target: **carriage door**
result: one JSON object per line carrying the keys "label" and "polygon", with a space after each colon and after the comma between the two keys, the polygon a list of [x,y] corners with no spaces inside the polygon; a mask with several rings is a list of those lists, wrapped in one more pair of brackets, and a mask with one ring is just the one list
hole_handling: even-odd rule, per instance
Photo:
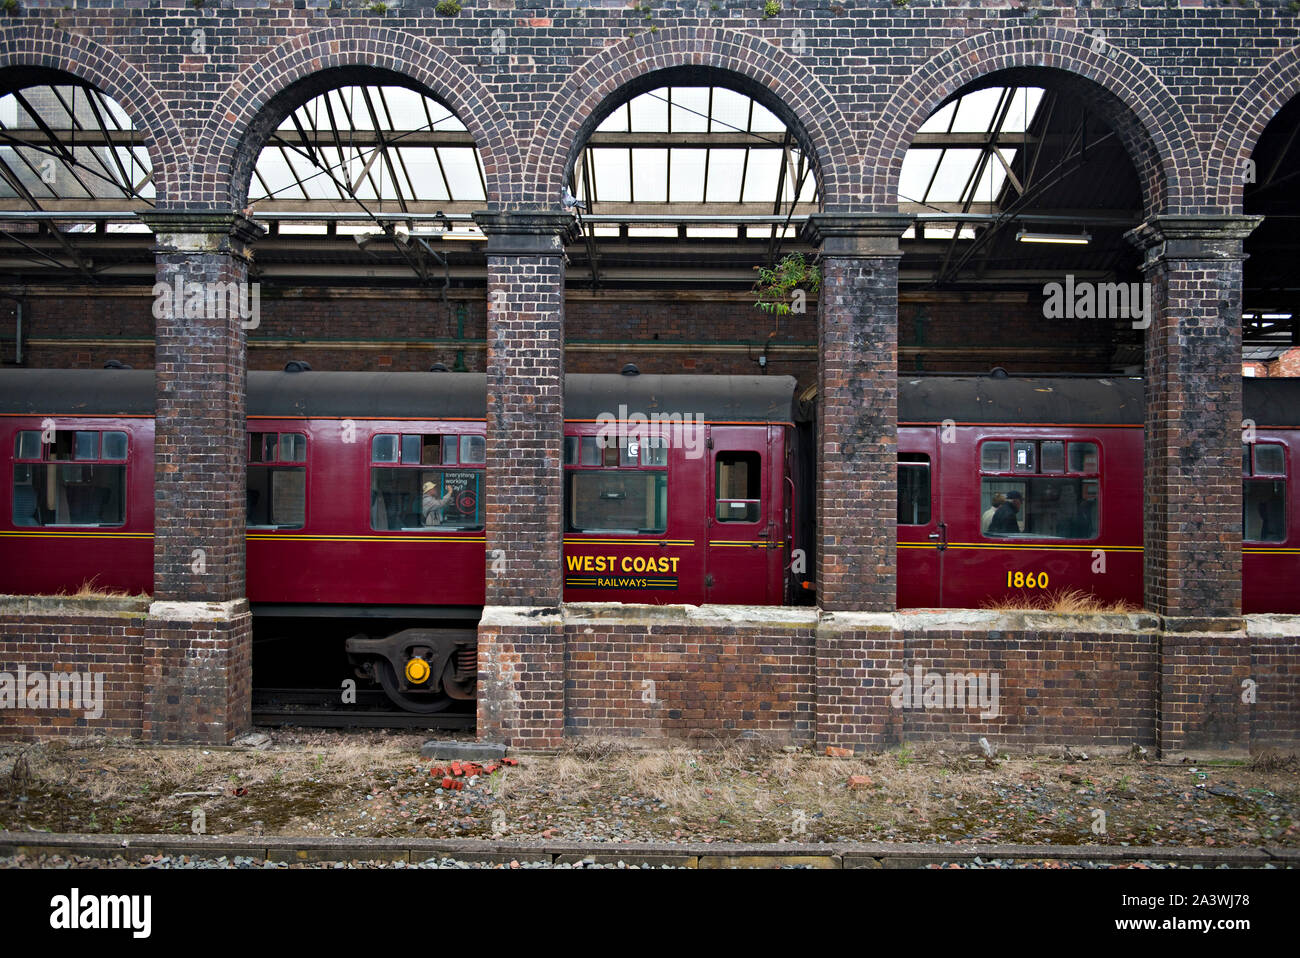
{"label": "carriage door", "polygon": [[930,608],[942,606],[942,569],[947,538],[947,528],[940,510],[939,483],[938,429],[931,427],[900,427],[898,433],[897,600],[899,608]]}
{"label": "carriage door", "polygon": [[709,428],[706,449],[708,459],[705,594],[707,602],[718,604],[758,604],[781,600],[781,596],[770,597],[769,551],[781,549],[770,508],[771,494],[769,478],[771,451],[765,426],[748,428]]}

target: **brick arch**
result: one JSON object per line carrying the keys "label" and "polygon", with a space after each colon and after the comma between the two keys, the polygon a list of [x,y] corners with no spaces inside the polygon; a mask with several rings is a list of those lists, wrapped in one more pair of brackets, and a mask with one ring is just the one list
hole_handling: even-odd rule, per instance
{"label": "brick arch", "polygon": [[564,180],[588,134],[608,110],[627,98],[615,94],[649,84],[661,77],[664,83],[681,82],[682,75],[724,86],[730,85],[760,101],[786,122],[813,163],[819,179],[824,210],[850,209],[861,195],[856,146],[851,129],[830,92],[796,57],[765,39],[718,27],[680,28],[661,29],[648,40],[645,34],[610,46],[572,72],[545,110],[538,125],[542,133],[533,141],[524,170],[525,201],[544,206],[557,205]]}
{"label": "brick arch", "polygon": [[373,71],[390,74],[440,101],[463,122],[475,141],[483,163],[489,203],[509,201],[511,185],[518,180],[509,167],[518,150],[507,118],[468,64],[461,63],[434,44],[397,30],[354,27],[334,27],[302,34],[279,45],[239,74],[222,96],[206,122],[199,142],[204,145],[204,154],[194,164],[203,170],[201,193],[191,198],[194,204],[241,208],[245,205],[251,172],[272,120],[267,111],[278,99],[283,103],[306,83],[308,98],[336,86],[339,82],[323,82],[320,89],[311,89],[311,78],[350,72],[356,75],[344,82],[373,81]]}
{"label": "brick arch", "polygon": [[1266,64],[1242,89],[1225,116],[1223,124],[1217,134],[1207,162],[1207,194],[1215,198],[1220,209],[1226,212],[1241,213],[1243,209],[1244,164],[1252,155],[1264,131],[1280,110],[1292,99],[1300,94],[1300,47],[1291,47]]}
{"label": "brick arch", "polygon": [[144,137],[156,189],[156,203],[162,205],[173,195],[189,164],[189,154],[181,131],[165,101],[145,74],[112,50],[87,37],[65,31],[36,26],[0,28],[0,69],[29,68],[56,70],[75,76],[110,96],[125,110]]}
{"label": "brick arch", "polygon": [[1076,30],[1054,27],[1014,27],[970,36],[935,55],[898,86],[870,134],[864,156],[871,171],[870,200],[877,208],[894,208],[903,158],[917,130],[946,98],[972,82],[999,71],[1021,69],[1048,69],[1058,75],[1055,86],[1081,98],[1107,121],[1123,142],[1137,172],[1147,214],[1193,211],[1197,201],[1196,185],[1202,168],[1198,141],[1182,108],[1164,85],[1144,64],[1120,49]]}

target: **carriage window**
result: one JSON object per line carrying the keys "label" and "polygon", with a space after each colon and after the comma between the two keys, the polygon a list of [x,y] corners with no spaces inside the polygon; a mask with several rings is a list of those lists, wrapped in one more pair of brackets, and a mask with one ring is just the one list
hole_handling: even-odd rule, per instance
{"label": "carriage window", "polygon": [[476,436],[461,436],[459,443],[459,461],[463,464],[484,464],[486,457],[485,437]]}
{"label": "carriage window", "polygon": [[715,516],[718,522],[732,522],[755,523],[760,520],[761,506],[761,460],[758,452],[719,452],[715,461]]}
{"label": "carriage window", "polygon": [[375,435],[372,440],[372,462],[394,463],[398,461],[397,435]]}
{"label": "carriage window", "polygon": [[[987,537],[1016,536],[1058,539],[1095,539],[1100,531],[1100,478],[1098,470],[1098,446],[1094,443],[1068,443],[1058,440],[985,441],[981,454],[981,472],[1005,474],[981,477],[980,498],[980,531]],[[1003,455],[1012,451],[1015,456],[1008,462]],[[1081,475],[1061,475],[1067,471]]]}
{"label": "carriage window", "polygon": [[930,522],[931,504],[930,456],[922,454],[901,453],[899,457],[898,470],[898,501],[897,524],[902,525],[925,525]]}
{"label": "carriage window", "polygon": [[127,434],[119,432],[82,431],[56,432],[51,444],[42,444],[40,431],[19,432],[15,448],[15,459],[31,461],[14,463],[13,525],[25,527],[52,526],[122,526],[125,519],[126,454]]}
{"label": "carriage window", "polygon": [[569,473],[566,494],[569,531],[626,534],[661,534],[666,531],[667,501],[667,471],[629,470],[574,470]]}
{"label": "carriage window", "polygon": [[378,531],[459,531],[481,529],[482,469],[472,465],[483,462],[484,437],[432,434],[377,435],[372,441],[370,508],[371,528]]}
{"label": "carriage window", "polygon": [[1277,443],[1256,443],[1243,447],[1243,536],[1245,540],[1255,542],[1282,542],[1287,539],[1286,466],[1284,446]]}
{"label": "carriage window", "polygon": [[1040,447],[1040,471],[1044,473],[1061,473],[1065,471],[1065,455],[1063,442],[1056,441],[1054,442],[1041,442]]}
{"label": "carriage window", "polygon": [[1256,443],[1253,448],[1254,464],[1253,475],[1285,475],[1285,462],[1283,446],[1275,443]]}
{"label": "carriage window", "polygon": [[1010,470],[1010,443],[1006,442],[989,441],[983,444],[981,454],[981,470],[987,472],[1005,472]]}
{"label": "carriage window", "polygon": [[666,446],[661,447],[660,440],[637,437],[582,436],[567,438],[565,460],[567,466],[565,488],[566,531],[591,533],[659,535],[667,530],[667,470],[662,467],[667,465]]}
{"label": "carriage window", "polygon": [[40,439],[41,433],[37,431],[20,431],[17,436],[15,447],[15,458],[21,460],[41,460],[41,443]]}
{"label": "carriage window", "polygon": [[302,529],[305,523],[306,467],[292,463],[306,463],[306,435],[294,433],[254,432],[249,435],[249,464],[247,469],[246,512],[248,528]]}

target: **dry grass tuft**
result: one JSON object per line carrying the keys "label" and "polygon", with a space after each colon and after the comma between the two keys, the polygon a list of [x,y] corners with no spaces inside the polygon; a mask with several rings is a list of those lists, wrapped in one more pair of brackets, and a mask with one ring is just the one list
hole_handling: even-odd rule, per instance
{"label": "dry grass tuft", "polygon": [[1276,749],[1268,749],[1258,755],[1254,756],[1248,766],[1252,771],[1263,772],[1294,771],[1300,771],[1300,756],[1295,752],[1286,752]]}
{"label": "dry grass tuft", "polygon": [[84,582],[75,592],[69,592],[65,589],[52,594],[56,597],[80,599],[87,598],[122,598],[126,599],[137,598],[145,599],[150,598],[149,594],[143,591],[135,594],[119,590],[110,589],[95,585],[98,575]]}
{"label": "dry grass tuft", "polygon": [[1124,600],[1108,601],[1099,599],[1091,594],[1078,589],[1041,593],[1029,599],[1014,597],[987,601],[982,608],[998,611],[1039,611],[1072,614],[1127,613],[1139,612],[1140,608]]}

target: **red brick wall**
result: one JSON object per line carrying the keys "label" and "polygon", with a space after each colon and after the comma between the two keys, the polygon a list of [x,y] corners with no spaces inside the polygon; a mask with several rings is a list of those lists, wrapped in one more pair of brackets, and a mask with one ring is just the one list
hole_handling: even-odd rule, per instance
{"label": "red brick wall", "polygon": [[0,598],[0,672],[15,675],[20,665],[29,672],[102,673],[103,715],[87,719],[84,709],[33,709],[0,707],[0,740],[23,740],[95,733],[165,742],[185,741],[224,744],[249,727],[251,699],[251,620],[246,603],[205,609],[198,621],[174,616],[185,607],[161,608],[162,616],[150,615],[148,600],[31,598]]}
{"label": "red brick wall", "polygon": [[[769,375],[795,375],[803,388],[816,383],[816,300],[805,314],[772,318],[753,309],[749,295],[730,293],[675,295],[658,293],[593,293],[569,290],[565,303],[566,369],[571,372],[613,372],[632,361],[645,373],[756,374],[766,344]],[[484,291],[454,291],[446,307],[434,296],[348,290],[264,289],[259,327],[247,333],[249,369],[277,370],[291,359],[305,359],[320,370],[422,371],[438,361],[454,369],[459,351],[466,370],[483,372],[485,360]],[[898,306],[900,370],[984,372],[997,364],[1017,373],[1094,370],[1110,364],[1112,331],[1101,321],[1044,321],[1036,294],[906,294]],[[74,290],[62,295],[29,294],[24,307],[25,365],[37,368],[98,368],[111,358],[142,369],[154,366],[154,325],[147,291]],[[0,325],[12,332],[14,304],[0,299]],[[459,325],[466,342],[455,343]],[[11,347],[2,359],[12,361]]]}
{"label": "red brick wall", "polygon": [[0,613],[0,671],[15,675],[21,665],[30,672],[102,673],[102,716],[87,719],[84,709],[33,710],[24,708],[0,708],[0,741],[102,733],[124,737],[139,736],[142,723],[143,645],[147,627],[144,610],[98,613],[86,610],[84,604],[48,605],[45,611],[24,612],[7,602]]}
{"label": "red brick wall", "polygon": [[793,621],[783,623],[778,612],[770,622],[742,625],[705,611],[693,621],[676,616],[652,614],[583,618],[565,624],[565,732],[578,737],[634,736],[649,739],[695,739],[711,737],[755,737],[781,744],[810,744],[814,733],[815,679],[812,617],[805,612],[787,616]]}

